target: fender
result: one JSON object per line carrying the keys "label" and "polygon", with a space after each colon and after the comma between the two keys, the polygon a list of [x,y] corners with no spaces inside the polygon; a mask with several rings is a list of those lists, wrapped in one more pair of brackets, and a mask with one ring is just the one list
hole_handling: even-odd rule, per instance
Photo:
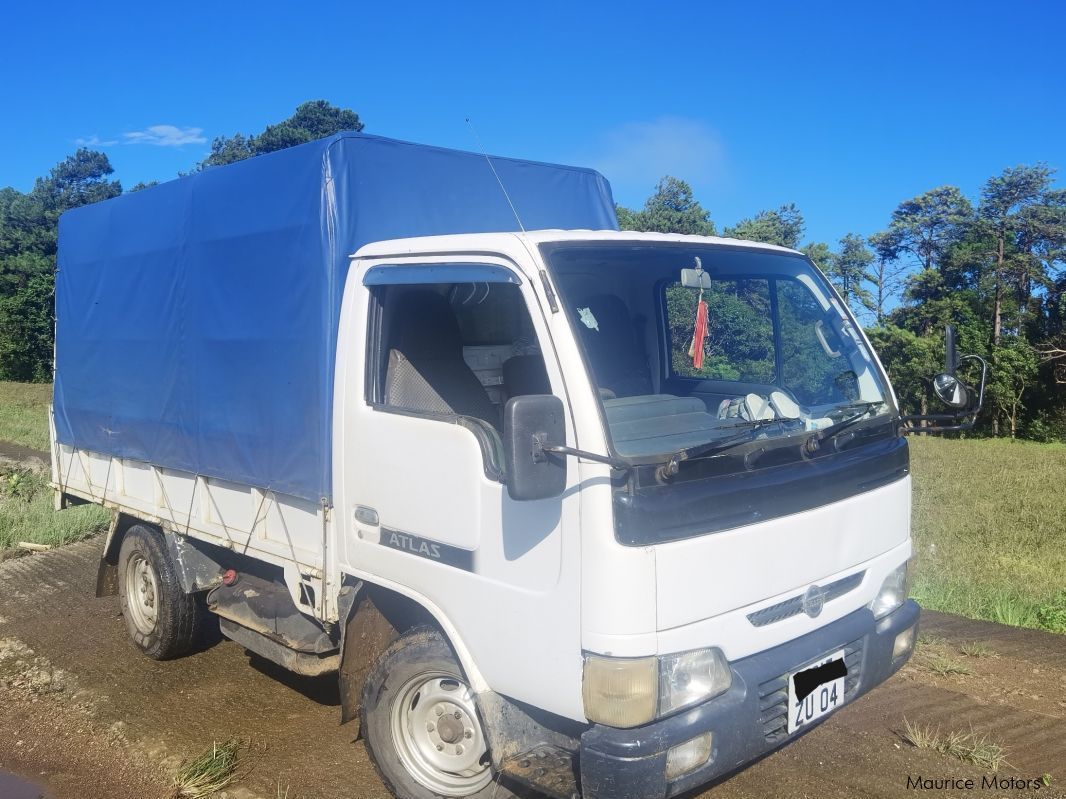
{"label": "fender", "polygon": [[348,574],[349,582],[340,589],[338,605],[343,626],[341,632],[341,663],[339,675],[342,710],[342,724],[358,719],[364,682],[376,659],[403,633],[415,627],[429,625],[437,627],[449,643],[475,693],[487,690],[487,685],[454,627],[439,607],[425,597],[402,586],[367,575],[353,581],[356,575]]}
{"label": "fender", "polygon": [[369,587],[377,586],[406,598],[424,611],[439,628],[450,644],[474,693],[486,692],[490,687],[474,661],[472,656],[455,626],[439,606],[428,598],[406,586],[367,572],[352,570],[347,575],[363,582]]}
{"label": "fender", "polygon": [[210,553],[211,545],[175,533],[165,525],[161,526],[118,511],[113,510],[98,570],[96,592],[97,597],[116,595],[118,590],[117,573],[119,551],[125,534],[130,527],[139,524],[158,530],[162,534],[169,553],[177,568],[177,575],[184,592],[191,593],[207,590],[219,583],[223,568]]}

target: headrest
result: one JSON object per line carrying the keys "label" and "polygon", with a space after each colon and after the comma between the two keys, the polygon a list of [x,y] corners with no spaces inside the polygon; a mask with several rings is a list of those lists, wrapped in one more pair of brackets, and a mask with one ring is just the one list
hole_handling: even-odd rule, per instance
{"label": "headrest", "polygon": [[394,308],[389,347],[398,351],[411,361],[426,360],[462,359],[462,338],[456,317],[448,301],[437,293],[426,290],[417,290],[404,293]]}

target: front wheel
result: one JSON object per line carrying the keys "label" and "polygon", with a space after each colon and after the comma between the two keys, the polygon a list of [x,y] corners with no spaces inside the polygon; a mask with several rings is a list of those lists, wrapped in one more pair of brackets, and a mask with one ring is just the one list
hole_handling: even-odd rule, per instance
{"label": "front wheel", "polygon": [[367,677],[362,698],[362,728],[369,756],[387,788],[400,799],[435,799],[439,797],[513,797],[503,785],[493,785],[494,776],[484,731],[476,709],[474,696],[443,636],[435,630],[417,629],[402,636],[382,654]]}

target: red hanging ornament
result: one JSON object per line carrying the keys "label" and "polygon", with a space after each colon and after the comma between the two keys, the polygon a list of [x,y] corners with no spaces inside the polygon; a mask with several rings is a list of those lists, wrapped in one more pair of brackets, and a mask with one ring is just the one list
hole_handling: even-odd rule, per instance
{"label": "red hanging ornament", "polygon": [[702,299],[702,290],[701,290],[697,308],[693,339],[689,349],[689,354],[692,358],[694,368],[698,370],[702,368],[704,356],[704,342],[707,334],[708,316],[708,309],[706,304]]}

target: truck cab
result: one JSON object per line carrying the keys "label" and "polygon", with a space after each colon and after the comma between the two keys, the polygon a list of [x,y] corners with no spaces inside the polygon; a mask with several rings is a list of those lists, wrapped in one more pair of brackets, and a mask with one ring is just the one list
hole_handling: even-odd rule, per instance
{"label": "truck cab", "polygon": [[[683,235],[547,230],[425,237],[369,243],[353,255],[341,305],[333,398],[333,533],[324,592],[342,606],[344,585],[377,586],[417,604],[448,652],[435,651],[416,630],[407,656],[399,637],[382,657],[393,684],[369,674],[362,695],[363,734],[386,784],[400,795],[480,796],[500,773],[555,796],[671,796],[726,775],[801,734],[899,669],[912,652],[920,609],[906,597],[911,545],[908,451],[892,386],[859,324],[823,275],[799,252],[751,242]],[[461,670],[461,678],[431,664],[449,652]]]}

